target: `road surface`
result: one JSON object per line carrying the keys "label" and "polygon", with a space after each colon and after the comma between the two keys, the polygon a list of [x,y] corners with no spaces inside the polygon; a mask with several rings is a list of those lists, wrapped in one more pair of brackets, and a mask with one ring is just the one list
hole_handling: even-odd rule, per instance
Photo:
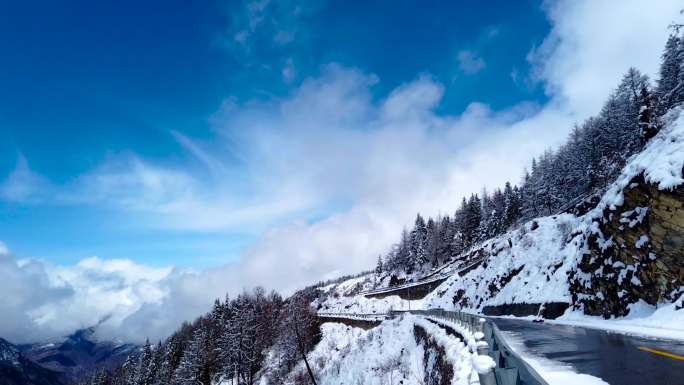
{"label": "road surface", "polygon": [[521,320],[492,318],[500,330],[511,333],[523,341],[528,351],[536,355],[571,365],[578,372],[598,377],[613,385],[684,385],[684,342],[650,339],[587,328],[533,322]]}

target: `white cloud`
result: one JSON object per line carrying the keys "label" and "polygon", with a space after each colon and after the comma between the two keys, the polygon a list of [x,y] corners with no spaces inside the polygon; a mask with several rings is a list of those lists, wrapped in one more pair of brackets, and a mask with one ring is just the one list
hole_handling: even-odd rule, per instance
{"label": "white cloud", "polygon": [[609,91],[615,87],[629,67],[634,67],[652,76],[656,74],[665,40],[669,32],[668,27],[674,20],[681,20],[682,2],[670,0],[646,3],[639,0],[611,1],[586,1],[560,1],[547,3],[547,13],[553,26],[551,32],[542,45],[529,56],[536,68],[536,74],[539,80],[543,81],[547,91],[557,102],[562,103],[580,118],[595,114],[601,107]]}
{"label": "white cloud", "polygon": [[0,253],[0,278],[3,283],[3,299],[0,303],[0,335],[16,343],[21,343],[54,340],[64,336],[78,329],[96,325],[104,321],[101,330],[103,337],[112,338],[123,336],[132,341],[141,342],[145,337],[124,332],[119,329],[125,318],[139,311],[144,304],[159,303],[169,294],[167,282],[172,273],[172,268],[153,268],[139,265],[129,260],[103,260],[96,257],[88,258],[71,267],[57,266],[38,260],[17,260],[4,245]]}
{"label": "white cloud", "polygon": [[[262,232],[262,236],[241,255],[239,262],[194,273],[152,269],[94,259],[70,268],[48,268],[36,262],[21,266],[5,261],[0,274],[14,277],[17,294],[35,286],[37,292],[2,310],[24,314],[9,324],[0,322],[0,333],[26,321],[27,313],[56,330],[67,327],[57,314],[53,303],[78,315],[77,309],[92,309],[93,318],[78,318],[83,325],[110,311],[117,316],[104,324],[102,334],[140,340],[143,336],[160,337],[208,308],[213,298],[259,284],[288,292],[320,279],[370,268],[378,254],[384,252],[418,211],[428,215],[453,211],[462,195],[511,180],[515,182],[532,156],[561,141],[575,122],[595,113],[630,64],[653,76],[668,32],[666,27],[678,14],[677,2],[660,2],[645,7],[639,1],[615,2],[557,2],[548,9],[554,29],[544,44],[531,55],[538,79],[545,83],[551,101],[543,107],[523,102],[504,111],[492,112],[485,104],[473,103],[460,115],[435,114],[445,87],[426,75],[398,87],[382,100],[373,99],[371,89],[381,79],[358,70],[334,65],[324,67],[320,76],[308,78],[286,99],[240,105],[228,99],[212,119],[218,137],[210,143],[174,134],[193,160],[185,164],[171,166],[151,163],[131,154],[120,155],[78,179],[69,189],[80,192],[70,197],[126,208],[160,225],[195,231],[221,231],[249,227]],[[97,298],[107,298],[113,307],[97,308]],[[61,272],[62,281],[54,281],[54,272]],[[23,280],[44,283],[22,285]],[[19,309],[41,309],[30,313]]]}
{"label": "white cloud", "polygon": [[17,157],[17,161],[14,169],[0,185],[0,198],[10,201],[26,203],[42,199],[49,191],[51,187],[48,181],[38,174],[32,171],[24,155],[19,153]]}
{"label": "white cloud", "polygon": [[20,264],[10,253],[1,253],[0,258],[0,277],[2,281],[3,299],[0,303],[0,330],[1,336],[15,342],[27,342],[31,340],[38,340],[52,336],[55,328],[60,328],[54,324],[39,326],[34,320],[33,312],[44,306],[57,306],[73,294],[73,290],[67,286],[52,286],[49,282],[49,277],[42,264],[34,261],[24,261]]}
{"label": "white cloud", "polygon": [[484,69],[486,66],[485,60],[475,52],[468,50],[463,50],[458,52],[457,59],[459,63],[459,67],[465,74],[470,75],[477,73]]}
{"label": "white cloud", "polygon": [[156,166],[149,163],[132,154],[122,154],[112,158],[98,167],[80,176],[54,198],[67,203],[91,203],[95,204],[105,202],[129,209],[142,210],[155,210],[161,212],[168,210],[177,202],[192,196],[196,196],[196,180],[185,170],[180,170],[168,167]]}

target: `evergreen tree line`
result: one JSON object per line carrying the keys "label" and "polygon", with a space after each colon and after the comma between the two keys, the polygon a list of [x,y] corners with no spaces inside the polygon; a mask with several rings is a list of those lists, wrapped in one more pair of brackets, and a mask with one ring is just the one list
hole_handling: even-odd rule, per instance
{"label": "evergreen tree line", "polygon": [[297,293],[285,301],[275,291],[268,294],[261,288],[257,288],[251,292],[245,292],[233,299],[216,300],[210,312],[191,323],[185,323],[165,341],[152,345],[147,341],[140,351],[128,357],[124,364],[114,371],[101,371],[84,380],[80,385],[209,385],[221,379],[235,385],[254,384],[256,374],[263,368],[267,354],[271,351],[272,369],[269,374],[276,379],[289,373],[292,369],[315,344],[319,335],[317,318],[310,305],[314,291],[309,289]]}
{"label": "evergreen tree line", "polygon": [[629,157],[642,150],[648,140],[656,134],[662,125],[662,117],[671,109],[684,101],[684,40],[677,26],[667,41],[662,57],[659,78],[654,86],[646,76],[633,67],[628,70],[617,87],[610,95],[597,116],[592,117],[573,128],[565,142],[557,150],[548,150],[540,156],[532,159],[530,170],[525,170],[518,187],[507,181],[503,188],[496,188],[490,193],[483,189],[481,193],[463,199],[454,214],[425,219],[419,213],[411,230],[404,229],[399,240],[384,257],[379,257],[375,272],[378,277],[390,276],[390,285],[401,283],[408,277],[416,276],[459,256],[473,245],[503,233],[513,226],[537,217],[549,215],[572,208],[577,204],[599,195],[616,179]]}

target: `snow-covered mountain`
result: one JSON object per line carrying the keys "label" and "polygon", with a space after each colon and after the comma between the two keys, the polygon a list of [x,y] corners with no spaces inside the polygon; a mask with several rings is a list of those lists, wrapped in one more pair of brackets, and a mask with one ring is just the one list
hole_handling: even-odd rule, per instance
{"label": "snow-covered mountain", "polygon": [[63,385],[64,383],[59,373],[45,368],[29,360],[22,355],[18,348],[0,337],[0,385]]}
{"label": "snow-covered mountain", "polygon": [[24,345],[18,346],[24,356],[43,367],[59,373],[71,381],[76,381],[84,375],[104,369],[108,370],[118,367],[125,361],[126,357],[135,351],[138,347],[134,345],[109,341],[99,341],[94,338],[95,329],[94,327],[79,330],[68,336],[63,341],[56,343]]}

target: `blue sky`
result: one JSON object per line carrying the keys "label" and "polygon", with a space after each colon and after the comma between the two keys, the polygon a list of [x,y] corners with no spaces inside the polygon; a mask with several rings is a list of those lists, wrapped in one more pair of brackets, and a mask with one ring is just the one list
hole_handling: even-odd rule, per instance
{"label": "blue sky", "polygon": [[[370,89],[372,100],[385,98],[393,89],[424,74],[444,85],[444,94],[435,110],[442,114],[458,115],[473,101],[483,102],[496,112],[524,100],[542,104],[547,99],[541,87],[530,82],[527,54],[549,34],[550,24],[539,1],[483,3],[474,1],[454,2],[284,2],[280,3],[156,1],[142,2],[16,2],[6,5],[0,17],[0,48],[3,53],[0,101],[0,177],[8,178],[22,156],[32,173],[54,188],[76,189],[78,177],[125,153],[161,166],[186,167],[191,157],[173,133],[212,143],[217,133],[211,121],[226,99],[241,106],[288,97],[305,79],[320,76],[322,65],[335,63],[378,77]],[[272,225],[289,219],[316,221],[351,205],[345,197],[336,197],[253,228],[234,227],[212,231],[161,228],[147,224],[149,218],[103,200],[58,202],[41,197],[33,199],[4,199],[0,201],[0,237],[17,255],[43,258],[54,263],[69,264],[94,254],[106,258],[128,258],[155,265],[173,264],[200,268],[230,261]],[[230,158],[224,160],[238,180],[248,174],[250,166]],[[241,193],[251,194],[249,185]]]}

